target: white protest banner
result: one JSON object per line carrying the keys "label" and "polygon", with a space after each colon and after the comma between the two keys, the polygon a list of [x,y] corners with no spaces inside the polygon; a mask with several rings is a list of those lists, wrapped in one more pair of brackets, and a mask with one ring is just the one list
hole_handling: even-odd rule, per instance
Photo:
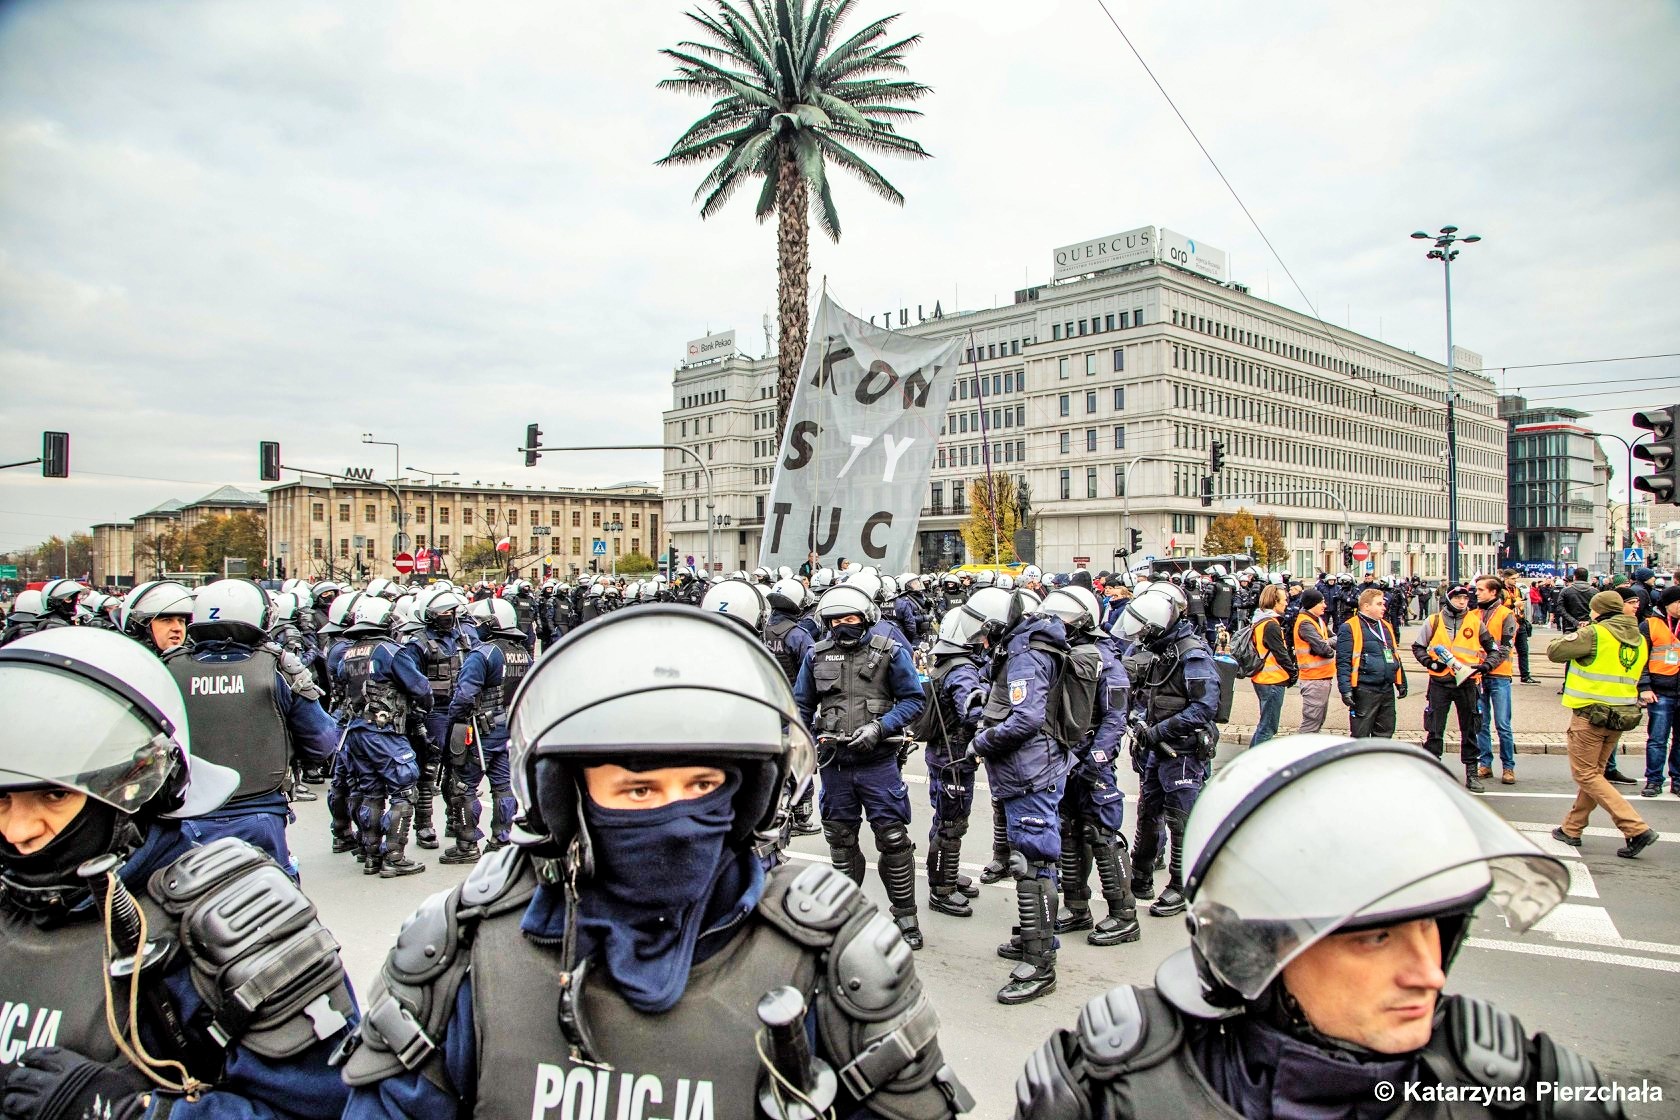
{"label": "white protest banner", "polygon": [[819,304],[791,407],[773,480],[759,563],[772,568],[784,564],[797,569],[814,550],[822,564],[833,565],[842,558],[895,573],[910,567],[919,515],[954,377],[961,340],[932,340],[878,328],[847,313],[825,295]]}

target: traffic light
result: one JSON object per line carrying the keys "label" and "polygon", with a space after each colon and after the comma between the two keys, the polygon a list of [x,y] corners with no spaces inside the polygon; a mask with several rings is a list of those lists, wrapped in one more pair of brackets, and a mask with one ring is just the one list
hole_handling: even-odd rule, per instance
{"label": "traffic light", "polygon": [[1220,472],[1224,464],[1224,447],[1221,441],[1215,440],[1210,445],[1210,470],[1214,473]]}
{"label": "traffic light", "polygon": [[259,441],[259,458],[260,480],[266,482],[279,482],[281,477],[280,444],[274,441]]}
{"label": "traffic light", "polygon": [[283,580],[287,578],[285,557],[276,555],[273,570],[274,574],[273,578]]}
{"label": "traffic light", "polygon": [[1128,530],[1129,536],[1130,554],[1136,554],[1141,552],[1143,545],[1143,536],[1140,530],[1133,528]]}
{"label": "traffic light", "polygon": [[1351,544],[1344,543],[1341,550],[1345,566],[1351,567],[1353,563],[1353,549]]}
{"label": "traffic light", "polygon": [[49,478],[67,478],[69,474],[69,433],[62,432],[44,431],[42,435],[42,476]]}
{"label": "traffic light", "polygon": [[527,424],[525,443],[525,467],[534,467],[541,456],[540,452],[532,449],[541,446],[542,433],[537,423]]}
{"label": "traffic light", "polygon": [[1632,449],[1634,457],[1652,464],[1653,471],[1650,475],[1634,477],[1632,488],[1651,493],[1656,504],[1680,504],[1680,460],[1675,431],[1676,421],[1680,416],[1680,405],[1635,413],[1632,418],[1634,426],[1653,432],[1651,442],[1634,445]]}
{"label": "traffic light", "polygon": [[1200,494],[1202,507],[1210,507],[1213,503],[1214,481],[1211,475],[1203,475],[1201,479]]}

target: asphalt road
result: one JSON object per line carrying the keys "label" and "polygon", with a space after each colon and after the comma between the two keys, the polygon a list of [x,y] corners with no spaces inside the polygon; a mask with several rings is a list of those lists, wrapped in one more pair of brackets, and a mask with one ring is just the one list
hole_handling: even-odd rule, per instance
{"label": "asphalt road", "polygon": [[[1517,1014],[1529,1030],[1543,1029],[1590,1057],[1613,1079],[1635,1083],[1644,1078],[1663,1088],[1664,1103],[1630,1106],[1634,1118],[1680,1117],[1680,930],[1680,796],[1631,800],[1665,837],[1634,862],[1613,855],[1620,842],[1603,813],[1593,817],[1581,851],[1554,844],[1546,834],[1560,821],[1573,793],[1565,759],[1556,755],[1525,758],[1522,781],[1516,789],[1495,787],[1488,802],[1506,819],[1570,863],[1571,897],[1537,929],[1517,938],[1495,913],[1479,913],[1474,933],[1451,973],[1449,989],[1486,998]],[[1059,988],[1027,1006],[1003,1007],[993,998],[1008,969],[993,951],[1014,920],[1013,888],[996,884],[983,889],[969,920],[923,911],[927,947],[917,956],[918,969],[942,1019],[941,1039],[946,1053],[979,1101],[975,1118],[1004,1120],[1013,1107],[1013,1084],[1027,1055],[1056,1027],[1071,1026],[1085,1000],[1116,983],[1148,984],[1161,960],[1187,942],[1182,919],[1142,917],[1145,937],[1132,945],[1095,949],[1077,935],[1066,939],[1058,962]],[[424,897],[460,882],[468,869],[433,865],[423,874],[395,881],[364,877],[350,857],[329,854],[325,801],[301,805],[290,839],[301,863],[306,888],[342,945],[351,976],[364,993],[403,920]],[[918,755],[909,766],[919,849],[927,829],[926,785]],[[981,811],[965,843],[965,863],[976,871],[988,856],[989,826]],[[827,860],[821,837],[803,837],[793,846],[797,857]],[[871,870],[865,888],[884,907],[878,878]],[[1136,787],[1126,773],[1129,817]]]}

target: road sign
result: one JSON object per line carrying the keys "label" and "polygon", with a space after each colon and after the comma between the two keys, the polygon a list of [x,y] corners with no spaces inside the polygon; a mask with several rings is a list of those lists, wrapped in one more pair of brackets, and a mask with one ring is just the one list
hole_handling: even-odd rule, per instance
{"label": "road sign", "polygon": [[685,556],[685,564],[690,567],[694,566],[695,562],[694,556],[690,554]]}
{"label": "road sign", "polygon": [[1368,560],[1370,556],[1370,548],[1367,542],[1361,541],[1356,541],[1352,546],[1352,556],[1354,560],[1362,562]]}
{"label": "road sign", "polygon": [[398,572],[406,574],[412,572],[415,568],[415,558],[407,552],[399,552],[393,559],[393,565]]}
{"label": "road sign", "polygon": [[1086,556],[1076,556],[1072,558],[1073,565],[1082,567],[1090,564],[1090,557]]}
{"label": "road sign", "polygon": [[18,579],[18,568],[14,565],[0,565],[0,579]]}
{"label": "road sign", "polygon": [[407,533],[400,532],[393,535],[391,549],[392,555],[407,553],[412,546],[412,540]]}
{"label": "road sign", "polygon": [[541,536],[551,535],[553,527],[545,525],[531,526],[531,534]]}
{"label": "road sign", "polygon": [[423,551],[413,559],[413,573],[422,575],[431,573],[432,567],[432,559],[429,552]]}
{"label": "road sign", "polygon": [[1374,573],[1375,567],[1375,561],[1371,559],[1364,560],[1363,571],[1367,573]]}
{"label": "road sign", "polygon": [[1643,548],[1631,547],[1623,550],[1622,561],[1625,566],[1635,567],[1644,565],[1645,556]]}
{"label": "road sign", "polygon": [[604,556],[607,552],[606,541],[597,539],[592,542],[592,555],[599,556]]}

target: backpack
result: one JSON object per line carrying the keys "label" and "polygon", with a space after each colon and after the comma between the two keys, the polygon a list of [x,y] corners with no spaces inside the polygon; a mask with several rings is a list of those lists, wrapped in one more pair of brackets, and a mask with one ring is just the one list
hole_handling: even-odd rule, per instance
{"label": "backpack", "polygon": [[1066,650],[1034,643],[1030,648],[1050,655],[1057,664],[1056,680],[1046,705],[1045,730],[1060,744],[1070,747],[1077,746],[1090,730],[1095,718],[1095,704],[1102,671],[1102,660],[1099,648],[1094,642],[1081,645]]}
{"label": "backpack", "polygon": [[1231,638],[1226,652],[1236,662],[1238,675],[1243,678],[1251,678],[1264,667],[1264,653],[1259,649],[1256,631],[1257,623],[1252,622],[1241,629]]}

